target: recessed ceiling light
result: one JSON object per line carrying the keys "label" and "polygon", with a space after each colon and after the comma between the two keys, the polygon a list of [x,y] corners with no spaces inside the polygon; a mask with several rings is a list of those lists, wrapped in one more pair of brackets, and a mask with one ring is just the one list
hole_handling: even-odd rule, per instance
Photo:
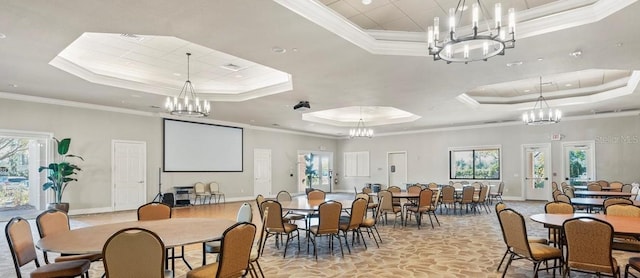
{"label": "recessed ceiling light", "polygon": [[372,2],[372,0],[362,0],[362,4],[367,5],[371,4]]}
{"label": "recessed ceiling light", "polygon": [[239,74],[237,75],[233,76],[237,78],[241,78],[244,76]]}
{"label": "recessed ceiling light", "polygon": [[3,33],[0,33],[0,39],[5,39],[6,37],[7,36]]}
{"label": "recessed ceiling light", "polygon": [[615,44],[617,45],[615,46],[619,47],[623,46],[623,43],[621,42],[619,42]]}
{"label": "recessed ceiling light", "polygon": [[573,85],[570,83],[565,84],[566,87],[570,87]]}
{"label": "recessed ceiling light", "polygon": [[525,89],[524,92],[526,93],[528,93],[532,90],[528,89]]}
{"label": "recessed ceiling light", "polygon": [[174,72],[173,75],[179,77],[181,76],[181,73]]}
{"label": "recessed ceiling light", "polygon": [[536,61],[542,61],[545,59],[541,57],[536,59],[538,60]]}
{"label": "recessed ceiling light", "polygon": [[286,52],[286,49],[285,48],[277,47],[272,47],[272,52],[281,54]]}
{"label": "recessed ceiling light", "polygon": [[8,86],[13,88],[17,88],[19,86],[16,84],[9,84]]}
{"label": "recessed ceiling light", "polygon": [[569,53],[569,55],[575,58],[577,58],[581,56],[582,55],[582,51],[580,50],[576,50],[576,51]]}

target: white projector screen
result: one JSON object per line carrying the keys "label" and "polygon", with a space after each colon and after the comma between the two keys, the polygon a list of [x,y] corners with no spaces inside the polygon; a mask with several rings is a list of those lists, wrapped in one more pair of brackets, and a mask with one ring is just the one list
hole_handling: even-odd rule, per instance
{"label": "white projector screen", "polygon": [[168,119],[164,119],[163,126],[163,168],[165,172],[243,172],[243,129],[238,127],[233,127]]}

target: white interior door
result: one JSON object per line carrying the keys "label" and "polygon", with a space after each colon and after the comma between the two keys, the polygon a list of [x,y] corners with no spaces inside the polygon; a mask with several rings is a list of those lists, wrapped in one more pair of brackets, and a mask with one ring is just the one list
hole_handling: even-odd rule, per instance
{"label": "white interior door", "polygon": [[272,184],[271,149],[254,149],[254,196],[260,194],[264,196],[272,196]]}
{"label": "white interior door", "polygon": [[398,186],[404,189],[404,187],[407,182],[407,167],[406,152],[389,152],[388,155],[388,182],[387,186]]}
{"label": "white interior door", "polygon": [[128,141],[119,141],[115,140],[112,142],[113,154],[112,162],[113,184],[113,209],[117,211],[135,209],[141,205],[146,203],[146,142]]}
{"label": "white interior door", "polygon": [[578,141],[576,142],[565,142],[562,144],[563,150],[563,165],[564,181],[571,185],[585,185],[591,181],[595,181],[596,174],[595,171],[595,141]]}
{"label": "white interior door", "polygon": [[551,165],[551,159],[550,144],[531,144],[529,145],[523,145],[523,162],[522,160],[524,176],[525,199],[530,200],[550,200],[551,196],[550,185],[551,181],[550,177]]}

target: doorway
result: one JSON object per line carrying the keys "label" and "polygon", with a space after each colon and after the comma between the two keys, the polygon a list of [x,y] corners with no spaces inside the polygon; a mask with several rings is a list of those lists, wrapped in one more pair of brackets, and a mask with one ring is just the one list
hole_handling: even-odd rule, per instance
{"label": "doorway", "polygon": [[333,152],[311,151],[298,151],[298,156],[297,160],[298,168],[297,172],[298,176],[298,192],[305,192],[305,189],[309,187],[327,192],[331,192],[333,188],[332,184],[333,176]]}
{"label": "doorway", "polygon": [[113,186],[112,190],[113,210],[118,211],[135,209],[147,202],[147,190],[146,167],[146,142],[112,140],[112,174]]}
{"label": "doorway", "polygon": [[524,180],[523,181],[525,190],[524,191],[526,200],[551,200],[550,182],[549,175],[551,169],[551,147],[549,143],[544,144],[527,144],[522,146],[523,152],[523,159],[522,163]]}
{"label": "doorway", "polygon": [[562,146],[563,152],[563,173],[564,181],[571,185],[586,185],[591,181],[595,181],[596,174],[595,171],[595,141],[576,141],[574,142],[563,142]]}
{"label": "doorway", "polygon": [[27,219],[33,218],[44,208],[44,204],[50,200],[45,197],[52,196],[52,194],[43,194],[41,185],[46,172],[38,173],[39,166],[48,164],[48,155],[49,151],[51,134],[25,131],[0,130],[0,221],[5,221],[15,216],[20,216]]}
{"label": "doorway", "polygon": [[272,191],[272,180],[271,149],[254,149],[254,196],[260,194],[267,197],[273,196]]}
{"label": "doorway", "polygon": [[388,182],[387,186],[398,186],[404,189],[405,185],[407,182],[407,155],[406,151],[401,151],[397,152],[387,152],[387,164]]}

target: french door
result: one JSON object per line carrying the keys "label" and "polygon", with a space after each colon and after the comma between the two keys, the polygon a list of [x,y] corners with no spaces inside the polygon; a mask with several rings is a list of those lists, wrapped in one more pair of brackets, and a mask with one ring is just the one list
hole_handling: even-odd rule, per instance
{"label": "french door", "polygon": [[524,177],[525,199],[530,200],[550,200],[551,193],[550,188],[551,179],[549,178],[551,169],[551,146],[548,144],[529,144],[523,145],[523,167]]}

